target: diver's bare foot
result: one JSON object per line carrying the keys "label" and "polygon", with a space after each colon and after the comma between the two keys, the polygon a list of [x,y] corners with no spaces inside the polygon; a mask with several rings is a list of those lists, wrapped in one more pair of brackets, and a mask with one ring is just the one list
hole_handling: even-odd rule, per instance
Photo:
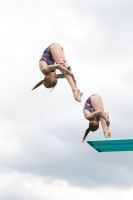
{"label": "diver's bare foot", "polygon": [[78,96],[78,93],[81,91],[79,90],[73,90],[73,94],[76,101],[80,102],[80,100]]}
{"label": "diver's bare foot", "polygon": [[78,96],[79,102],[81,102],[81,98],[83,94],[79,89]]}
{"label": "diver's bare foot", "polygon": [[105,132],[104,135],[106,139],[107,139],[111,137],[111,133],[109,132]]}

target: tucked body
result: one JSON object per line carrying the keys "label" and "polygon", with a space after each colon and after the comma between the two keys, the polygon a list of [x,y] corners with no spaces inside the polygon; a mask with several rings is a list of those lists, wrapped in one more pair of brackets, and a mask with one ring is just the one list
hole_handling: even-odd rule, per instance
{"label": "tucked body", "polygon": [[110,138],[111,136],[111,134],[109,130],[109,124],[110,126],[109,118],[109,114],[108,112],[104,112],[104,109],[103,102],[100,96],[96,94],[94,94],[86,100],[83,110],[84,117],[88,120],[89,120],[89,127],[90,128],[86,129],[85,134],[83,138],[83,142],[84,141],[90,131],[96,131],[99,127],[99,120],[101,123],[102,127],[105,138]]}
{"label": "tucked body", "polygon": [[[47,88],[52,88],[52,89],[57,85],[58,79],[62,78],[66,78],[72,90],[74,97],[76,101],[81,102],[82,93],[77,86],[77,83],[73,73],[72,73],[70,65],[67,62],[64,51],[61,45],[57,43],[54,43],[45,49],[40,59],[39,63],[39,67],[42,73],[44,74],[45,78],[35,85],[32,90],[33,90],[38,87],[42,84]],[[60,70],[61,73],[59,74],[56,73],[56,69]]]}

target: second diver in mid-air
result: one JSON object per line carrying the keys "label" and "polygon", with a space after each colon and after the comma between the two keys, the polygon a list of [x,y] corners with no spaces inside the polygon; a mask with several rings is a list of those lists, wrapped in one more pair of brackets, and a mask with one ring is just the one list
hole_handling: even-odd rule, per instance
{"label": "second diver in mid-air", "polygon": [[86,129],[83,139],[83,141],[84,141],[90,131],[96,131],[99,127],[99,120],[101,123],[102,127],[105,138],[110,138],[111,136],[111,134],[109,130],[110,121],[109,120],[109,113],[105,112],[104,111],[103,101],[102,100],[100,96],[96,94],[94,94],[86,100],[83,110],[84,116],[88,121],[89,119],[89,125],[88,129]]}

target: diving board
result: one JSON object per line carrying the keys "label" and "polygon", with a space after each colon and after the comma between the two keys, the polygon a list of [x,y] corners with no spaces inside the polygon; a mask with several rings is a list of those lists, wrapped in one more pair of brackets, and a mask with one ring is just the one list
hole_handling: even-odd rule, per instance
{"label": "diving board", "polygon": [[126,151],[133,151],[133,138],[115,138],[111,139],[103,139],[95,140],[91,140],[85,141],[89,144],[96,150],[99,152],[111,152]]}

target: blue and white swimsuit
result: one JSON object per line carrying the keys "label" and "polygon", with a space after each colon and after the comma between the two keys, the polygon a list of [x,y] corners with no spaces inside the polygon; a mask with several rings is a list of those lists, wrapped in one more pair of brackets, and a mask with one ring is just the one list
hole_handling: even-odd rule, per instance
{"label": "blue and white swimsuit", "polygon": [[[84,109],[86,109],[92,113],[93,111],[94,113],[94,110],[91,103],[91,97],[90,97],[86,100],[85,104]],[[92,96],[93,96],[93,95],[92,94]]]}
{"label": "blue and white swimsuit", "polygon": [[55,63],[55,62],[50,51],[50,47],[51,45],[45,49],[42,56],[41,57],[40,61],[43,60],[49,65],[51,65]]}

